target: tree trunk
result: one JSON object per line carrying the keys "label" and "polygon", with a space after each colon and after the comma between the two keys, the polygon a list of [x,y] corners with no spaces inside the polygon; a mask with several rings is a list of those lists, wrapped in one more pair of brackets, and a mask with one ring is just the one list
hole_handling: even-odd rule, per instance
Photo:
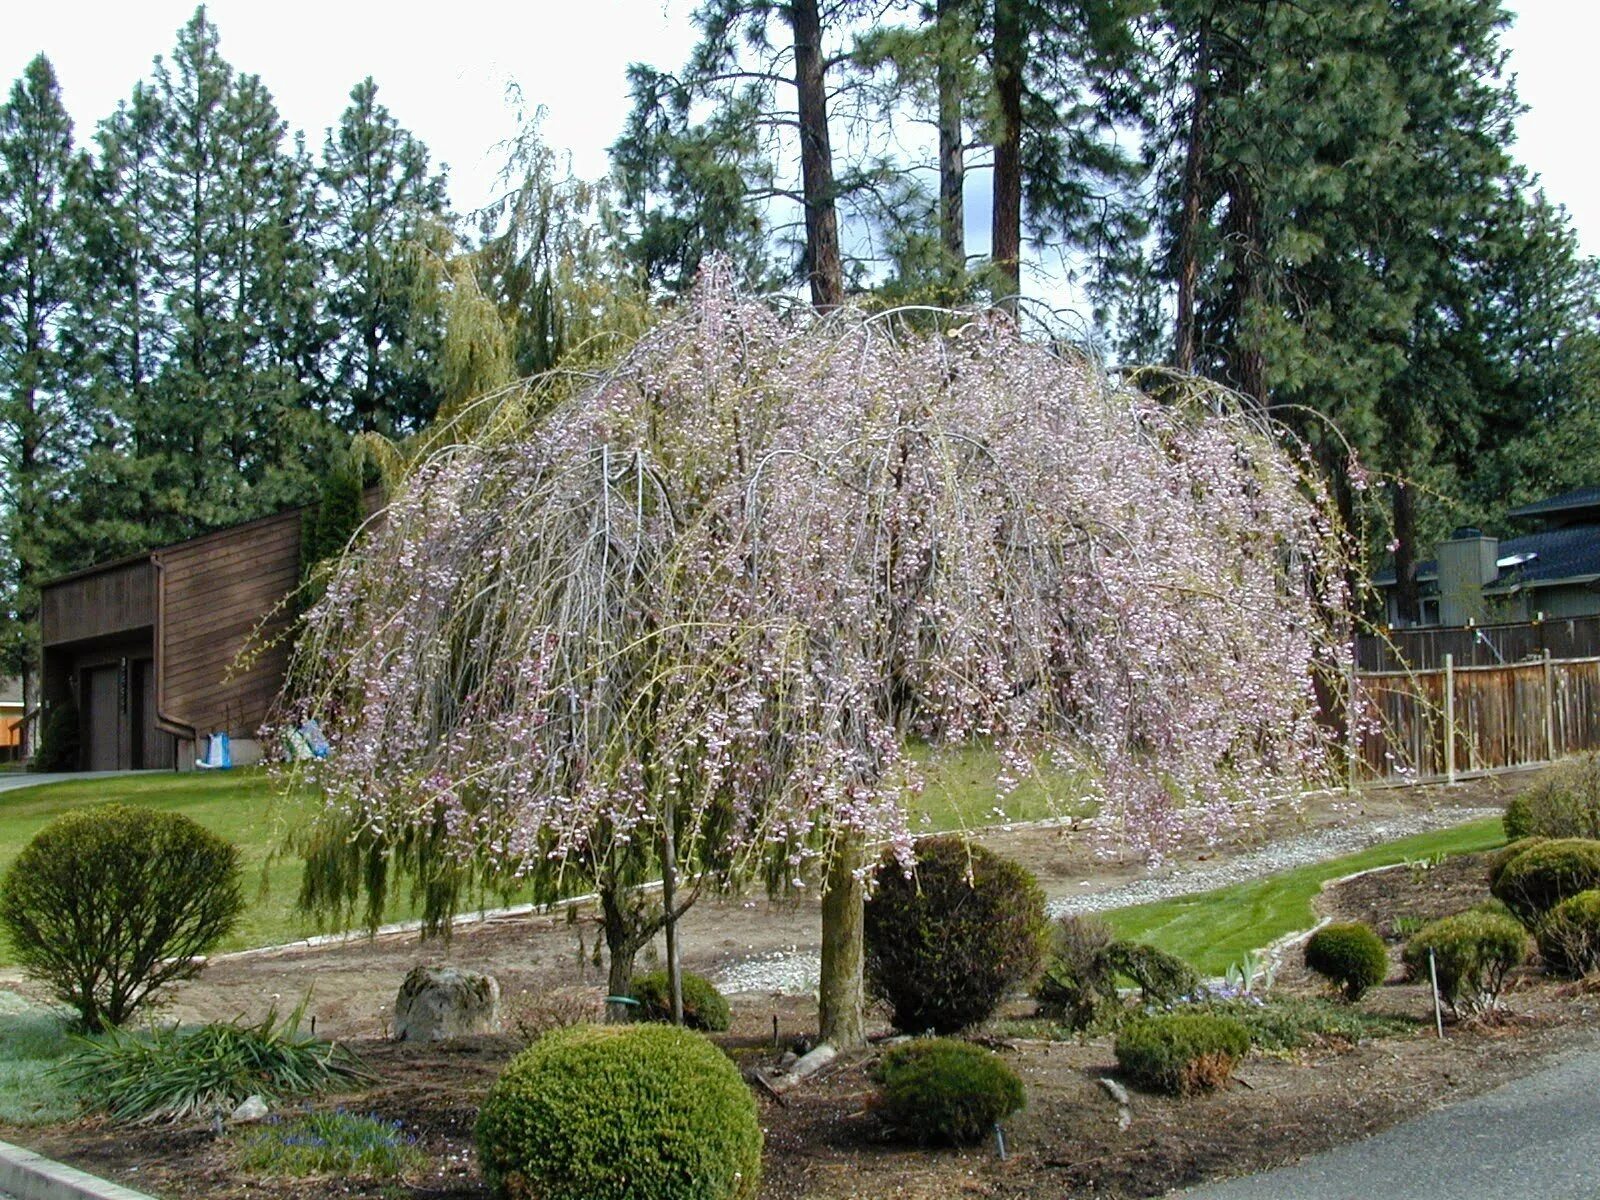
{"label": "tree trunk", "polygon": [[964,215],[964,148],[960,75],[956,58],[960,49],[957,33],[961,0],[937,0],[936,25],[938,40],[937,86],[938,96],[940,199],[939,219],[945,260],[944,276],[947,286],[957,287],[965,268]]}
{"label": "tree trunk", "polygon": [[862,845],[856,834],[842,838],[833,850],[822,900],[822,939],[819,995],[821,1040],[842,1051],[865,1045],[863,989],[864,883],[854,875],[862,860]]}
{"label": "tree trunk", "polygon": [[672,1024],[681,1026],[683,1021],[681,973],[678,948],[676,902],[677,872],[675,840],[675,816],[673,806],[669,799],[663,806],[662,885],[665,926],[669,1001]]}
{"label": "tree trunk", "polygon": [[1026,59],[1025,36],[1020,8],[1022,0],[995,0],[993,42],[993,71],[999,118],[994,150],[991,258],[996,275],[999,306],[1015,314],[1021,289],[1020,276],[1022,183],[1021,149],[1023,72]]}
{"label": "tree trunk", "polygon": [[1407,484],[1400,480],[1393,487],[1393,518],[1394,522],[1396,589],[1396,615],[1400,624],[1413,625],[1420,621],[1420,600],[1417,569],[1414,499]]}
{"label": "tree trunk", "polygon": [[1255,327],[1262,317],[1266,301],[1264,275],[1266,259],[1259,198],[1245,168],[1241,166],[1233,172],[1230,200],[1230,234],[1232,243],[1237,302],[1235,376],[1237,389],[1264,411],[1268,402],[1265,355],[1261,347],[1261,331]]}
{"label": "tree trunk", "polygon": [[[626,892],[603,882],[598,888],[602,912],[602,927],[607,949],[608,963],[607,987],[609,996],[626,996],[630,993],[637,953],[649,939],[650,933],[643,933],[636,913],[629,909],[626,903]],[[615,1019],[613,1007],[608,1006],[608,1019]]]}
{"label": "tree trunk", "polygon": [[817,0],[791,0],[786,13],[794,36],[795,67],[807,246],[807,267],[813,304],[821,311],[837,307],[844,302],[843,270],[834,197],[834,183],[826,93],[826,63],[823,55],[821,22]]}
{"label": "tree trunk", "polygon": [[1195,324],[1195,295],[1198,278],[1198,239],[1204,182],[1206,123],[1210,91],[1210,28],[1208,20],[1201,24],[1198,34],[1195,68],[1191,89],[1191,109],[1182,188],[1182,199],[1175,251],[1177,284],[1174,364],[1179,371],[1191,372],[1195,369],[1196,347]]}

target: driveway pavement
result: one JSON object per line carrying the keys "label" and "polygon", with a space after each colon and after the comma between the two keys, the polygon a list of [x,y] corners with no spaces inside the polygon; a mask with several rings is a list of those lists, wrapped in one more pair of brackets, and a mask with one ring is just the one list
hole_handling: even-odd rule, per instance
{"label": "driveway pavement", "polygon": [[1472,1099],[1440,1109],[1371,1138],[1313,1156],[1291,1167],[1173,1194],[1188,1200],[1397,1200],[1444,1197],[1450,1200],[1596,1200],[1600,1195],[1600,1045],[1571,1054],[1538,1072]]}
{"label": "driveway pavement", "polygon": [[53,783],[122,777],[136,775],[172,773],[159,771],[103,771],[97,772],[47,773],[7,772],[0,775],[0,793]]}

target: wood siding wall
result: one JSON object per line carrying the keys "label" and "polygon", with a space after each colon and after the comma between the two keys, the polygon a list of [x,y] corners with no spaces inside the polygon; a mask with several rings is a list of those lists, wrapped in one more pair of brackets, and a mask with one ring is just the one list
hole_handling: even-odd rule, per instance
{"label": "wood siding wall", "polygon": [[161,625],[158,650],[160,658],[160,710],[168,720],[190,726],[199,734],[225,729],[234,737],[255,737],[283,681],[290,647],[280,642],[254,658],[245,670],[236,669],[236,660],[260,629],[268,639],[285,628],[291,617],[284,600],[298,583],[301,515],[297,509],[156,552],[162,573]]}
{"label": "wood siding wall", "polygon": [[[1358,710],[1356,764],[1360,775],[1369,780],[1440,780],[1455,776],[1526,766],[1600,748],[1600,657],[1518,663],[1504,666],[1453,668],[1447,677],[1445,670],[1364,674],[1356,676]],[[1454,738],[1447,738],[1446,712],[1453,710]]]}
{"label": "wood siding wall", "polygon": [[153,626],[156,614],[155,568],[147,558],[70,578],[44,587],[41,597],[41,633],[43,644],[49,646],[116,635]]}

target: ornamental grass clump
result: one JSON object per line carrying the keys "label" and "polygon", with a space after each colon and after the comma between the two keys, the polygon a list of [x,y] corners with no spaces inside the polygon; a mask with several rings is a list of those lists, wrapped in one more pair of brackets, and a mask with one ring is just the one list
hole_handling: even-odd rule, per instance
{"label": "ornamental grass clump", "polygon": [[947,1038],[926,1038],[899,1045],[885,1054],[877,1070],[881,1088],[878,1109],[885,1122],[902,1136],[919,1144],[965,1145],[989,1137],[997,1125],[1026,1106],[1026,1094],[1020,1078],[997,1054],[974,1044]]}
{"label": "ornamental grass clump", "polygon": [[[683,1023],[687,1028],[708,1032],[724,1032],[731,1025],[731,1011],[727,999],[707,978],[690,972],[680,972]],[[637,1020],[667,1022],[671,1020],[670,982],[666,971],[656,971],[637,977],[630,995],[641,1003],[636,1013]]]}
{"label": "ornamental grass clump", "polygon": [[672,1026],[644,1024],[619,1026],[575,1026],[549,1032],[512,1060],[485,1097],[475,1131],[485,1181],[501,1200],[751,1200],[758,1190],[763,1139],[754,1099],[731,1060],[701,1035]]}
{"label": "ornamental grass clump", "polygon": [[1492,888],[1494,896],[1506,904],[1519,920],[1533,928],[1542,916],[1564,900],[1585,891],[1600,888],[1600,841],[1576,838],[1545,841],[1516,856],[1501,871]]}
{"label": "ornamental grass clump", "polygon": [[126,805],[114,804],[63,814],[50,822],[24,847],[0,882],[0,923],[25,974],[44,983],[55,998],[76,1012],[82,1029],[92,1033],[123,1024],[162,987],[198,974],[205,954],[233,928],[244,908],[238,848],[182,814]]}
{"label": "ornamental grass clump", "polygon": [[869,993],[887,1003],[894,1027],[910,1033],[952,1033],[986,1021],[1009,992],[1030,980],[1039,967],[1048,932],[1043,893],[1031,873],[1017,863],[958,837],[939,837],[918,842],[915,873],[907,873],[891,850],[877,868],[875,891],[865,910],[865,977]]}
{"label": "ornamental grass clump", "polygon": [[1388,973],[1388,953],[1382,939],[1369,925],[1361,922],[1329,924],[1315,931],[1307,941],[1304,952],[1305,965],[1337,988],[1348,1002],[1356,1002],[1370,989],[1382,983]]}
{"label": "ornamental grass clump", "polygon": [[60,1066],[61,1074],[94,1106],[123,1122],[226,1115],[252,1094],[272,1098],[313,1095],[371,1081],[372,1077],[346,1048],[302,1031],[304,1002],[281,1023],[274,1009],[255,1025],[237,1022],[189,1027],[169,1026],[140,1031],[113,1029],[94,1039],[80,1039],[77,1051]]}
{"label": "ornamental grass clump", "polygon": [[1216,1089],[1230,1080],[1239,1062],[1248,1054],[1251,1044],[1249,1032],[1240,1022],[1231,1018],[1197,1013],[1170,1013],[1144,1018],[1127,1024],[1115,1039],[1115,1054],[1120,1068],[1136,1082],[1151,1089],[1183,1096]]}

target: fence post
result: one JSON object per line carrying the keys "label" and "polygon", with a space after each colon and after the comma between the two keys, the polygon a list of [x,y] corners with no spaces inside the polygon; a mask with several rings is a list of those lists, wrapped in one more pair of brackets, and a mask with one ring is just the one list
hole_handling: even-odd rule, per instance
{"label": "fence post", "polygon": [[1453,785],[1456,781],[1456,749],[1454,671],[1453,655],[1447,652],[1444,656],[1445,749],[1446,782]]}
{"label": "fence post", "polygon": [[1346,766],[1346,791],[1354,791],[1356,786],[1359,751],[1357,740],[1359,735],[1357,710],[1359,701],[1359,686],[1358,667],[1354,655],[1352,655],[1348,677],[1346,720],[1346,744],[1345,748]]}
{"label": "fence post", "polygon": [[1543,652],[1544,706],[1544,724],[1546,755],[1546,761],[1554,761],[1556,757],[1554,717],[1553,674],[1553,665],[1550,651],[1547,646]]}

